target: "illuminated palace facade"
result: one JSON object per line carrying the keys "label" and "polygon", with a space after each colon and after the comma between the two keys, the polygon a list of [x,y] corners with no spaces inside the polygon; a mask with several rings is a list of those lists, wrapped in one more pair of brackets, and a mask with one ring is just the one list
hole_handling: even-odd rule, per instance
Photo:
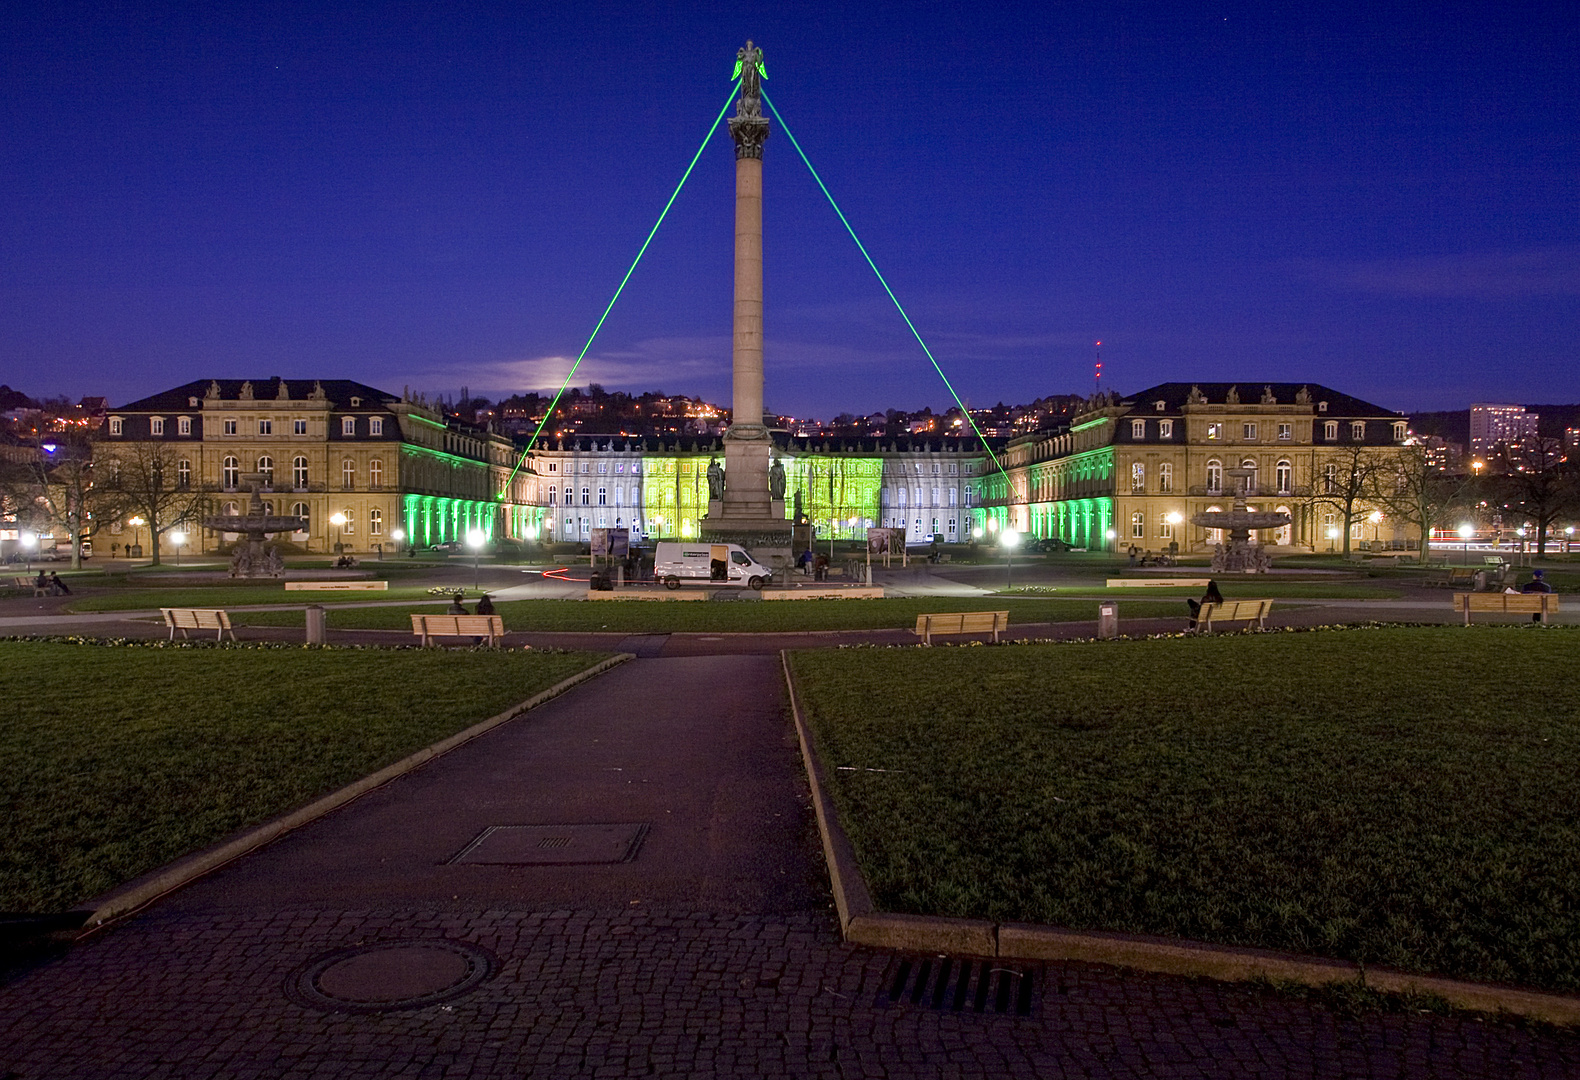
{"label": "illuminated palace facade", "polygon": [[[713,459],[724,460],[719,438],[590,436],[541,440],[529,453],[507,436],[446,416],[426,403],[349,380],[197,380],[109,411],[104,433],[107,449],[156,448],[175,487],[196,486],[208,496],[206,514],[244,513],[250,473],[263,475],[260,494],[269,512],[307,518],[308,529],[283,537],[311,551],[389,549],[463,540],[476,529],[490,540],[587,541],[594,527],[625,527],[637,538],[697,536],[708,501],[706,470]],[[806,439],[775,433],[775,455],[785,464],[788,514],[797,492],[819,536],[858,537],[872,524],[904,528],[912,541],[966,539],[987,452],[970,438]],[[203,529],[189,541],[193,550],[212,550],[235,536]],[[133,533],[125,521],[112,524],[110,534]]]}
{"label": "illuminated palace facade", "polygon": [[[1196,512],[1230,509],[1235,491],[1228,469],[1243,468],[1251,473],[1246,482],[1249,508],[1290,513],[1292,524],[1256,537],[1259,542],[1306,550],[1327,548],[1342,517],[1332,498],[1355,461],[1396,457],[1408,436],[1406,417],[1318,384],[1162,383],[1129,396],[1099,395],[1066,425],[1012,440],[1001,455],[1002,471],[994,469],[982,478],[983,514],[996,526],[1093,549],[1162,551],[1175,542],[1184,553],[1209,549],[1221,538],[1188,522]],[[1370,503],[1351,525],[1352,541],[1403,542],[1408,538]]]}

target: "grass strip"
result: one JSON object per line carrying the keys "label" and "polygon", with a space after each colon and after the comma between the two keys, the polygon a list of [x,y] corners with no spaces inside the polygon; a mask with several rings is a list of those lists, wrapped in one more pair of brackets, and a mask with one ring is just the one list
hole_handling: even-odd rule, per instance
{"label": "grass strip", "polygon": [[[949,597],[839,600],[692,602],[545,600],[501,602],[495,605],[508,631],[658,633],[685,632],[786,632],[914,628],[917,614],[1009,609],[1012,628],[1022,624],[1097,620],[1096,600]],[[409,608],[333,608],[327,612],[328,626],[338,629],[410,630]],[[1126,603],[1122,617],[1145,618],[1186,615],[1182,600]],[[233,617],[238,625],[275,626],[303,624],[302,612],[242,612]]]}
{"label": "grass strip", "polygon": [[66,908],[244,827],[259,824],[498,712],[592,665],[604,655],[585,652],[124,645],[4,640],[0,650],[0,763],[0,819],[6,822],[0,853],[0,911],[52,911]]}
{"label": "grass strip", "polygon": [[[1310,582],[1280,582],[1261,579],[1226,579],[1219,577],[1218,581],[1226,599],[1275,598],[1304,599],[1396,599],[1403,595],[1399,589],[1365,584]],[[1043,595],[1066,596],[1073,594],[1100,596],[1106,599],[1141,598],[1178,598],[1183,608],[1183,598],[1199,598],[1203,590],[1200,586],[1178,587],[1106,587],[1102,581],[1053,586],[1031,586],[998,595]]]}
{"label": "grass strip", "polygon": [[444,598],[430,595],[425,587],[393,587],[385,591],[322,590],[285,591],[282,584],[277,581],[268,584],[246,585],[222,584],[207,586],[180,586],[168,588],[131,588],[82,595],[69,603],[69,610],[75,612],[97,612],[158,609],[162,607],[225,608],[254,605],[294,605],[298,607],[311,603],[374,602],[392,600],[431,600]]}
{"label": "grass strip", "polygon": [[1045,923],[1083,929],[1165,935],[1314,954],[1444,975],[1572,992],[1580,989],[1580,688],[1573,675],[1580,635],[1563,628],[1377,628],[1373,629],[968,649],[860,649],[796,653],[793,662],[836,803],[879,906],[892,911]]}

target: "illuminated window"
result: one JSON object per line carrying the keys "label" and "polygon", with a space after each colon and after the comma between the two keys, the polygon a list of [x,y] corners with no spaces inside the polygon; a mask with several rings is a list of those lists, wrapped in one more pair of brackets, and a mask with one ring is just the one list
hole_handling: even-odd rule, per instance
{"label": "illuminated window", "polygon": [[1165,540],[1169,540],[1173,539],[1173,525],[1168,519],[1168,513],[1159,514],[1158,534],[1161,539]]}
{"label": "illuminated window", "polygon": [[1159,437],[1163,439],[1172,439],[1173,420],[1159,420]]}
{"label": "illuminated window", "polygon": [[1393,424],[1393,439],[1396,441],[1403,441],[1407,436],[1407,426],[1405,422],[1400,421]]}
{"label": "illuminated window", "polygon": [[1277,436],[1280,441],[1290,441],[1292,438],[1292,425],[1289,423],[1279,423]]}
{"label": "illuminated window", "polygon": [[355,461],[350,458],[344,458],[342,465],[343,488],[352,490],[355,486],[356,476],[356,468]]}
{"label": "illuminated window", "polygon": [[258,419],[258,435],[263,436],[272,435],[272,419]]}
{"label": "illuminated window", "polygon": [[293,435],[304,436],[307,434],[307,420],[302,418],[293,419]]}
{"label": "illuminated window", "polygon": [[1143,493],[1145,490],[1145,465],[1140,462],[1133,462],[1131,468],[1131,491],[1134,493]]}
{"label": "illuminated window", "polygon": [[185,436],[191,434],[192,430],[192,422],[190,417],[178,417],[178,434]]}
{"label": "illuminated window", "polygon": [[356,422],[354,417],[347,416],[342,418],[342,434],[348,436],[354,435],[356,428]]}
{"label": "illuminated window", "polygon": [[382,535],[382,510],[374,508],[370,510],[369,517],[369,531],[370,535]]}
{"label": "illuminated window", "polygon": [[1172,493],[1172,463],[1164,462],[1159,465],[1159,492],[1165,494]]}
{"label": "illuminated window", "polygon": [[178,477],[178,486],[184,489],[190,487],[191,479],[191,461],[188,459],[179,459],[177,473]]}
{"label": "illuminated window", "polygon": [[1132,520],[1131,524],[1132,532],[1132,538],[1141,539],[1145,538],[1145,516],[1144,512],[1138,511],[1132,514]]}
{"label": "illuminated window", "polygon": [[306,456],[296,456],[293,460],[293,488],[297,490],[305,490],[308,486],[308,462]]}
{"label": "illuminated window", "polygon": [[382,459],[378,458],[372,458],[369,463],[369,478],[370,486],[374,488],[380,488],[383,484],[383,470]]}
{"label": "illuminated window", "polygon": [[1332,494],[1336,492],[1338,487],[1336,478],[1337,470],[1337,464],[1329,463],[1324,466],[1323,472],[1324,492],[1327,494]]}
{"label": "illuminated window", "polygon": [[1280,460],[1275,467],[1275,475],[1278,494],[1289,494],[1292,489],[1292,464],[1286,460]]}
{"label": "illuminated window", "polygon": [[953,507],[957,505],[958,493],[958,489],[954,487],[950,487],[948,490],[948,501],[950,506]]}
{"label": "illuminated window", "polygon": [[240,473],[238,459],[233,456],[227,456],[223,459],[222,468],[222,480],[224,488],[228,490],[233,490],[238,486]]}
{"label": "illuminated window", "polygon": [[274,465],[272,457],[266,455],[261,457],[257,460],[256,467],[256,471],[264,476],[264,486],[272,488],[273,483]]}
{"label": "illuminated window", "polygon": [[354,531],[354,511],[350,508],[344,508],[341,512],[345,519],[344,524],[340,527],[342,535],[351,535]]}
{"label": "illuminated window", "polygon": [[1207,440],[1218,440],[1222,438],[1223,428],[1223,423],[1209,423],[1207,426]]}
{"label": "illuminated window", "polygon": [[1215,459],[1208,462],[1206,466],[1206,485],[1208,492],[1217,494],[1222,491],[1222,464]]}
{"label": "illuminated window", "polygon": [[165,434],[165,427],[164,418],[160,417],[152,417],[150,420],[150,433],[157,436]]}
{"label": "illuminated window", "polygon": [[119,417],[111,417],[109,420],[109,434],[118,436],[123,434],[123,420]]}

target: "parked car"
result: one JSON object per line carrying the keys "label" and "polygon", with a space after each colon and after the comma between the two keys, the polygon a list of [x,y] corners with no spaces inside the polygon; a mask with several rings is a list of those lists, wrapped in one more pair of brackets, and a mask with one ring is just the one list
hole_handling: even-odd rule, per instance
{"label": "parked car", "polygon": [[434,544],[430,550],[437,552],[457,552],[463,550],[463,545],[458,541],[448,541]]}

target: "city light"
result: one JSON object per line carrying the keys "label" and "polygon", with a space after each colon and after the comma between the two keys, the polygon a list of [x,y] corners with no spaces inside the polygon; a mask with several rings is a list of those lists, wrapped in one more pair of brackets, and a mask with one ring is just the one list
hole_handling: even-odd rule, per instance
{"label": "city light", "polygon": [[175,550],[176,560],[176,565],[180,566],[180,555],[181,547],[185,545],[187,541],[187,537],[185,533],[179,530],[169,533],[169,539]]}
{"label": "city light", "polygon": [[1171,525],[1179,525],[1183,520],[1183,516],[1178,512],[1171,512],[1166,517],[1166,521]]}
{"label": "city light", "polygon": [[472,529],[467,534],[467,543],[474,551],[474,591],[479,591],[479,568],[480,552],[486,540],[485,534],[480,529]]}

